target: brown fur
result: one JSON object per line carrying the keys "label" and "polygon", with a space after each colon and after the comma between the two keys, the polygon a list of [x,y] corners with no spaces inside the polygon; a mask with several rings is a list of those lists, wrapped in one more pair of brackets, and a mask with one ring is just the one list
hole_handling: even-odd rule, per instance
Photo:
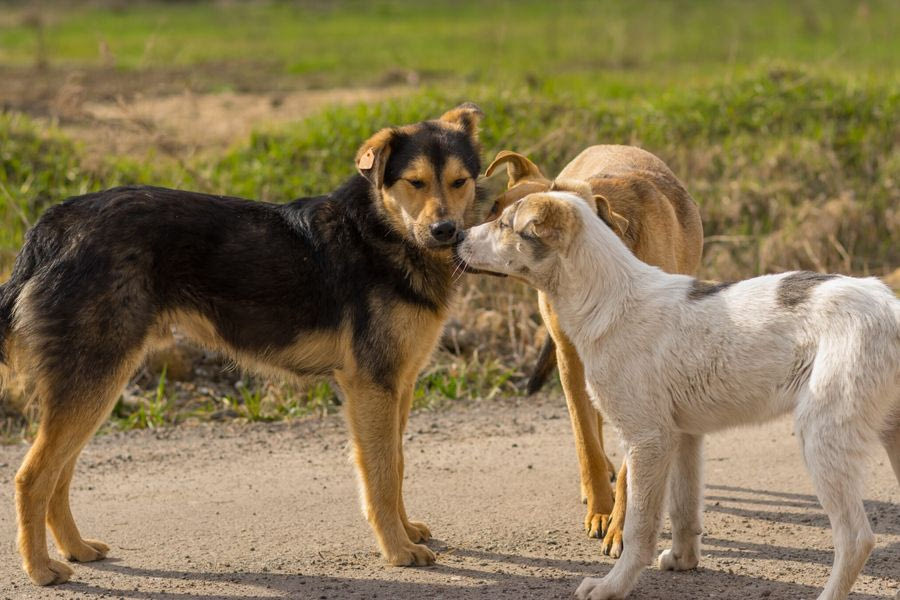
{"label": "brown fur", "polygon": [[[507,165],[508,189],[495,200],[489,218],[495,218],[509,205],[530,194],[554,188],[576,192],[597,204],[598,215],[618,234],[637,257],[670,273],[694,274],[699,266],[702,251],[703,233],[698,208],[677,178],[660,159],[641,149],[627,146],[601,145],[586,149],[568,164],[553,183],[528,157],[509,151],[500,151],[485,172],[489,177],[502,165]],[[575,349],[564,333],[544,294],[539,294],[539,305],[544,322],[556,347],[556,359],[571,419],[580,468],[582,499],[588,506],[584,524],[589,536],[603,538],[603,553],[615,556],[620,555],[626,507],[626,469],[624,463],[618,476],[614,503],[610,483],[611,463],[603,450],[602,433],[603,419],[590,402],[584,379],[584,369]],[[545,364],[539,364],[537,370],[550,371]]]}

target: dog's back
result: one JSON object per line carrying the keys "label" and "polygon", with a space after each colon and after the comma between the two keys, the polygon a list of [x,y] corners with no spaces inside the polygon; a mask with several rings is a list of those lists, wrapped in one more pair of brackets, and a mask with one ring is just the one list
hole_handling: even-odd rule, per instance
{"label": "dog's back", "polygon": [[679,180],[663,161],[651,153],[637,147],[620,145],[596,145],[585,149],[560,171],[557,179],[576,179],[586,181],[590,184],[594,193],[604,196],[609,202],[611,209],[625,217],[629,222],[624,241],[634,253],[645,261],[672,273],[695,274],[699,266],[703,243],[703,230],[697,205]]}

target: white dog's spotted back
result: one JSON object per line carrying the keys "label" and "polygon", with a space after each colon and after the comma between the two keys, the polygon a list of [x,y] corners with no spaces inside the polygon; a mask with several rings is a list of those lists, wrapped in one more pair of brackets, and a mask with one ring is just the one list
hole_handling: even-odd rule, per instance
{"label": "white dog's spotted back", "polygon": [[[635,258],[577,190],[530,195],[508,208],[496,223],[472,228],[458,250],[459,256],[475,268],[515,275],[547,293],[562,325],[583,359],[593,400],[618,429],[626,446],[628,469],[628,504],[623,555],[604,579],[586,578],[575,595],[596,600],[625,597],[655,550],[667,480],[673,535],[671,549],[658,556],[661,569],[691,569],[699,562],[702,487],[701,466],[702,435],[728,427],[764,421],[792,411],[801,446],[818,495],[832,523],[836,550],[834,567],[820,600],[845,599],[875,542],[862,504],[862,476],[873,443],[882,441],[900,483],[900,301],[881,281],[803,272],[769,275],[735,283],[712,283],[666,273]],[[528,228],[502,226],[517,211],[528,216]]]}

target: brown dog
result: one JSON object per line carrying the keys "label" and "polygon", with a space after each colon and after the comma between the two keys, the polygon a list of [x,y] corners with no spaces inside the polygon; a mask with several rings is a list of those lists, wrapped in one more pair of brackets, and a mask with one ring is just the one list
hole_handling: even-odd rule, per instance
{"label": "brown dog", "polygon": [[[589,184],[597,202],[598,214],[623,240],[630,250],[643,261],[671,273],[694,274],[699,266],[702,252],[703,232],[697,205],[671,170],[657,157],[637,147],[615,145],[598,145],[585,149],[559,173],[558,179],[585,181]],[[603,449],[602,417],[592,406],[586,388],[583,365],[574,347],[565,336],[545,295],[539,295],[540,310],[552,340],[543,349],[530,388],[540,388],[541,375],[546,376],[552,368],[554,349],[574,431],[580,467],[582,499],[588,506],[584,523],[590,537],[603,537],[602,553],[617,557],[621,553],[626,501],[626,468],[624,462],[618,476],[614,505],[610,479],[612,466]],[[495,218],[509,205],[531,193],[547,191],[552,183],[533,162],[521,154],[502,150],[485,171],[489,177],[504,163],[508,171],[508,189],[495,201],[488,220]]]}

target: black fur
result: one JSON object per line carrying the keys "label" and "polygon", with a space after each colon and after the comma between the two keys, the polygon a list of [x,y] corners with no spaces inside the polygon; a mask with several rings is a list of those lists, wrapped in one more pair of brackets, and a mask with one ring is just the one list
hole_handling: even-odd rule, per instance
{"label": "black fur", "polygon": [[552,338],[548,335],[542,347],[534,369],[527,382],[526,389],[528,396],[532,395],[536,393],[543,387],[556,365],[556,348],[555,343]]}
{"label": "black fur", "polygon": [[697,301],[713,296],[733,285],[736,282],[712,282],[695,279],[692,283],[691,287],[688,292],[688,300]]}
{"label": "black fur", "polygon": [[[399,301],[435,312],[443,310],[452,293],[450,257],[424,251],[393,230],[377,211],[370,182],[356,174],[331,194],[281,205],[153,187],[123,187],[72,198],[48,210],[30,232],[0,299],[0,337],[8,332],[12,308],[26,281],[38,277],[40,293],[33,296],[34,310],[42,316],[40,338],[45,345],[38,352],[51,372],[83,369],[94,374],[112,366],[150,327],[163,310],[182,309],[202,314],[214,324],[218,334],[234,348],[258,355],[291,344],[303,331],[335,329],[348,316],[352,325],[354,352],[381,385],[392,385],[397,364],[383,330],[374,323],[373,302],[392,305]],[[76,324],[91,321],[95,335],[83,336]],[[341,365],[326,362],[313,369],[322,375]],[[80,358],[90,356],[91,364],[79,364]],[[91,341],[98,337],[106,341],[101,346]]]}
{"label": "black fur", "polygon": [[480,163],[477,151],[473,151],[471,138],[465,132],[447,128],[434,121],[425,121],[410,134],[396,129],[390,143],[391,152],[384,174],[384,187],[391,187],[407,168],[412,160],[423,155],[433,164],[437,177],[441,177],[446,159],[451,156],[459,158],[472,177],[476,178],[480,171]]}
{"label": "black fur", "polygon": [[838,276],[831,274],[823,274],[806,271],[799,271],[785,276],[779,283],[776,293],[777,302],[781,306],[787,308],[793,308],[807,300],[812,289],[821,283],[828,280],[833,279]]}

